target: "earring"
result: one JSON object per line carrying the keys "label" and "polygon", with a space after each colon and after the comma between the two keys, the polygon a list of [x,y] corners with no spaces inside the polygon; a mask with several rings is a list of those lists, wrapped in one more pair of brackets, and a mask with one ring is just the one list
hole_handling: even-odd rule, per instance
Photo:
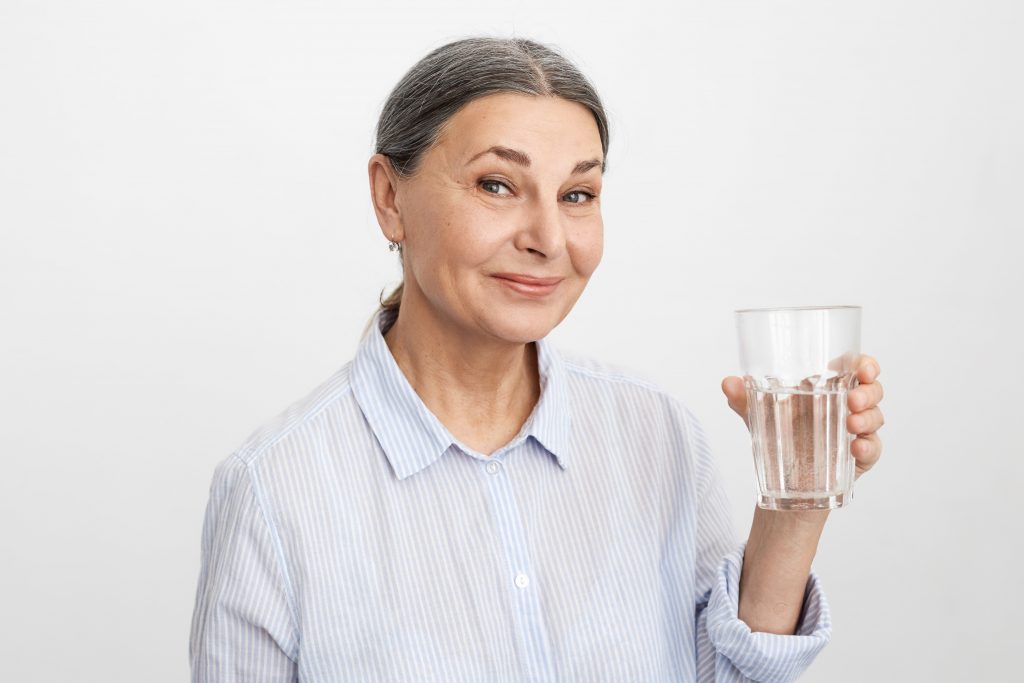
{"label": "earring", "polygon": [[393,252],[397,251],[401,251],[401,244],[391,239],[388,246],[389,251]]}

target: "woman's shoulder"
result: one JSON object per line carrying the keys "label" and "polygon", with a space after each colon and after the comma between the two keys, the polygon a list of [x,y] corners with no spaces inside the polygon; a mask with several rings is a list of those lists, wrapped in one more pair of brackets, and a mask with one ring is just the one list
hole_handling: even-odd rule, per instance
{"label": "woman's shoulder", "polygon": [[655,391],[665,391],[655,379],[637,368],[630,365],[589,355],[573,350],[569,350],[559,347],[558,351],[567,370],[571,373],[604,382],[622,382],[639,386]]}
{"label": "woman's shoulder", "polygon": [[300,397],[292,401],[283,409],[260,422],[242,442],[235,453],[235,457],[246,464],[253,464],[267,453],[272,451],[275,445],[288,440],[316,426],[332,408],[337,409],[339,403],[344,401],[351,393],[351,374],[352,360],[343,365],[330,376]]}
{"label": "woman's shoulder", "polygon": [[675,471],[681,476],[688,476],[690,463],[708,459],[707,436],[700,421],[684,397],[680,396],[660,379],[628,363],[610,361],[574,351],[558,349],[573,396],[573,420],[582,426],[582,432],[607,433],[610,429],[627,435],[648,452],[657,453],[669,451],[691,454],[690,458],[669,458],[681,467]]}
{"label": "woman's shoulder", "polygon": [[686,402],[664,384],[662,380],[632,364],[600,358],[574,350],[558,347],[557,352],[563,364],[570,382],[583,391],[587,390],[616,395],[632,401],[645,400],[659,405],[672,412],[685,414],[689,412]]}

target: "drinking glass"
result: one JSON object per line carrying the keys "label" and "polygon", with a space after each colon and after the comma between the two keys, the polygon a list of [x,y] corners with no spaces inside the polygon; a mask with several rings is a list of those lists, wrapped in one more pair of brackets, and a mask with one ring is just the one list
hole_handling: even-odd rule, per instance
{"label": "drinking glass", "polygon": [[851,434],[845,429],[848,412],[847,393],[857,386],[856,367],[860,354],[861,306],[804,306],[736,310],[740,363],[747,395],[747,408],[758,488],[757,505],[762,508],[776,510],[834,509],[850,504],[853,496],[854,461],[850,453]]}

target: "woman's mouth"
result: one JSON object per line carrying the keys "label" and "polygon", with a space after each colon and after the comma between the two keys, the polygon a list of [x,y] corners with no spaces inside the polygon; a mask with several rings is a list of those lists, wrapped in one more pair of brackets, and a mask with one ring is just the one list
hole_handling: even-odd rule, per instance
{"label": "woman's mouth", "polygon": [[508,273],[499,273],[492,276],[512,291],[531,298],[541,298],[548,295],[557,289],[558,285],[564,278],[555,277],[544,278]]}

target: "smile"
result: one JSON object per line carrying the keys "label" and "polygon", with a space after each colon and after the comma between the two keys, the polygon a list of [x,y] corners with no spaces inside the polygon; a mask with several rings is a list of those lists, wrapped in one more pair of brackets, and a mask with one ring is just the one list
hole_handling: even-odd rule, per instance
{"label": "smile", "polygon": [[514,279],[510,276],[494,275],[493,277],[509,289],[530,298],[542,298],[550,294],[555,291],[562,279],[547,279],[543,280],[530,278],[518,278]]}

